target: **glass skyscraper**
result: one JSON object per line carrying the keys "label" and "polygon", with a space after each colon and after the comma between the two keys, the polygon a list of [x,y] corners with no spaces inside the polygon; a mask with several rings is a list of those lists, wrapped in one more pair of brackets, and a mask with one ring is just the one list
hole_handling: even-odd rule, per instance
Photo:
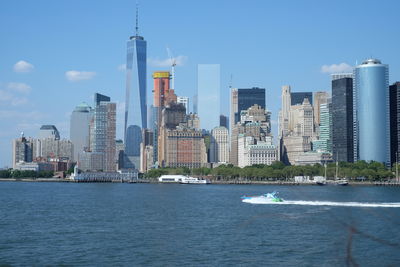
{"label": "glass skyscraper", "polygon": [[253,88],[247,89],[237,89],[237,99],[232,101],[237,103],[232,103],[232,105],[236,105],[237,107],[238,108],[234,107],[231,112],[235,112],[234,117],[233,125],[240,121],[240,113],[242,110],[246,110],[255,104],[259,105],[261,108],[265,109],[266,104],[265,89],[266,88],[262,88],[254,87]]}
{"label": "glass skyscraper", "polygon": [[[143,37],[138,35],[138,27],[136,24],[136,32],[135,36],[131,36],[129,41],[127,43],[127,52],[126,75],[126,95],[125,110],[124,133],[125,150],[132,151],[140,150],[140,145],[136,142],[129,142],[138,139],[134,137],[128,137],[128,134],[133,133],[132,131],[128,131],[129,126],[136,126],[140,128],[147,128],[147,110],[146,75],[146,71],[147,63],[146,65],[147,55],[146,57],[147,44]],[[135,166],[137,169],[139,166]]]}
{"label": "glass skyscraper", "polygon": [[74,153],[73,160],[78,162],[78,153],[82,152],[89,147],[89,125],[93,115],[91,107],[87,103],[82,103],[75,108],[71,115],[70,124],[70,139],[74,146]]}
{"label": "glass skyscraper", "polygon": [[382,64],[378,59],[368,59],[354,69],[354,76],[355,80],[354,87],[354,116],[355,120],[354,135],[355,160],[361,160],[382,162],[390,165],[390,142],[389,119],[389,108],[388,65]]}
{"label": "glass skyscraper", "polygon": [[306,97],[309,101],[312,106],[313,102],[313,96],[312,92],[291,92],[291,105],[301,105]]}
{"label": "glass skyscraper", "polygon": [[353,79],[346,77],[343,78],[332,80],[332,145],[333,159],[339,161],[350,162],[354,162],[353,135]]}
{"label": "glass skyscraper", "polygon": [[400,82],[397,82],[389,86],[390,96],[390,138],[391,146],[390,144],[391,150],[391,162],[392,164],[396,162],[396,157],[398,161],[400,148]]}
{"label": "glass skyscraper", "polygon": [[197,99],[194,99],[196,108],[200,119],[200,125],[202,129],[210,130],[219,125],[220,103],[220,92],[221,88],[220,81],[220,64],[198,64],[198,80],[197,95]]}

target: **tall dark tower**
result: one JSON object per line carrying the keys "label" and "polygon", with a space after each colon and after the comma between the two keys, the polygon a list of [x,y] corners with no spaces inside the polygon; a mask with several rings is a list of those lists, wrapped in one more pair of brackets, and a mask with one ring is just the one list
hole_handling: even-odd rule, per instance
{"label": "tall dark tower", "polygon": [[353,133],[353,78],[340,78],[332,81],[332,145],[333,159],[336,161],[353,162],[354,158]]}
{"label": "tall dark tower", "polygon": [[232,123],[236,124],[239,120],[240,122],[240,113],[242,110],[246,110],[255,104],[259,105],[261,108],[265,109],[266,98],[265,95],[265,88],[264,88],[252,87],[254,88],[246,89],[237,89],[237,112],[235,112],[234,117],[234,122]]}
{"label": "tall dark tower", "polygon": [[[390,102],[390,144],[391,162],[392,164],[396,162],[396,157],[398,161],[399,154],[400,149],[400,142],[399,144],[400,138],[400,82],[397,82],[389,86]],[[395,156],[397,152],[397,157]]]}
{"label": "tall dark tower", "polygon": [[[147,66],[146,62],[147,58],[146,54],[147,44],[143,37],[139,36],[138,23],[138,7],[136,7],[136,32],[134,36],[131,36],[127,43],[126,83],[126,92],[124,134],[125,151],[136,151],[140,150],[140,143],[132,141],[137,140],[134,136],[130,137],[127,135],[136,132],[134,131],[128,131],[128,127],[134,126],[141,129],[147,128],[147,106],[146,83],[146,70]],[[139,169],[140,155],[137,158],[129,160],[134,163],[136,169]]]}

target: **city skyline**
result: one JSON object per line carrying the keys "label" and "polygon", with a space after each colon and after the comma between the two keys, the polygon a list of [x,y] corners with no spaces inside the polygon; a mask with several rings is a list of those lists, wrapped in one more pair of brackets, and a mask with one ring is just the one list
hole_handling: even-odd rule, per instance
{"label": "city skyline", "polygon": [[[190,96],[190,102],[197,87],[197,64],[212,63],[221,64],[221,86],[227,101],[229,97],[229,85],[235,88],[249,88],[257,86],[266,89],[266,108],[272,112],[272,135],[277,136],[277,119],[280,106],[280,91],[282,85],[289,84],[293,91],[330,91],[330,72],[350,71],[350,67],[372,55],[390,66],[389,85],[400,79],[400,66],[396,57],[397,30],[395,20],[395,11],[399,4],[394,1],[381,4],[371,1],[363,1],[363,8],[355,3],[346,3],[347,10],[343,10],[340,3],[318,5],[315,0],[302,3],[291,2],[292,11],[287,4],[276,3],[272,5],[258,1],[245,6],[238,2],[229,2],[232,12],[228,13],[223,9],[227,2],[186,3],[180,1],[177,8],[169,7],[171,12],[181,11],[177,20],[171,19],[168,12],[162,12],[152,8],[158,1],[139,3],[141,35],[145,36],[148,43],[147,96],[149,105],[152,99],[149,92],[152,88],[151,73],[156,70],[170,71],[166,49],[167,45],[173,50],[177,61],[175,89],[178,96]],[[0,64],[0,120],[2,124],[0,138],[0,167],[11,166],[11,141],[23,131],[27,136],[36,137],[41,125],[54,124],[60,131],[62,138],[68,138],[70,114],[76,106],[83,102],[91,103],[94,91],[108,95],[117,103],[117,138],[123,139],[123,120],[125,92],[125,74],[123,65],[126,59],[126,39],[134,32],[135,20],[135,3],[126,1],[117,6],[97,2],[95,12],[91,13],[91,3],[72,4],[65,2],[53,3],[46,1],[34,4],[26,1],[24,5],[15,5],[12,1],[3,3],[0,20],[5,27],[0,28],[0,32],[5,38],[0,46],[4,52]],[[363,27],[347,20],[360,21],[363,15],[372,13],[383,19],[370,21],[363,19]],[[246,18],[225,22],[219,17],[240,14]],[[200,19],[202,12],[209,12],[209,21]],[[213,38],[213,46],[204,41],[209,38]],[[337,36],[342,37],[344,42],[336,42]],[[314,25],[314,20],[321,20],[319,26]],[[285,14],[285,21],[279,20],[281,14]],[[246,51],[240,54],[240,47],[245,47]],[[118,16],[110,16],[111,10]],[[224,115],[229,115],[227,106]],[[184,26],[180,19],[188,22]],[[262,11],[269,11],[267,17]],[[233,39],[237,40],[237,44],[232,44]],[[219,27],[211,27],[216,23]]]}

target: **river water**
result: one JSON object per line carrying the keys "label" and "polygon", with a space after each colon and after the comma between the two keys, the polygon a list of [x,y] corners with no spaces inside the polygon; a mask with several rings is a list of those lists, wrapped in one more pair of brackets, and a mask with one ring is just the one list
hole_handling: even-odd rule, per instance
{"label": "river water", "polygon": [[[189,185],[165,184],[98,184],[0,182],[0,265],[27,266],[59,265],[90,266],[228,266],[236,265],[249,266],[305,266],[341,266],[346,265],[375,266],[400,265],[400,208],[392,207],[345,205],[318,205],[318,203],[365,203],[400,202],[400,188],[389,187],[289,186],[254,185]],[[262,194],[276,190],[280,192],[280,197],[293,202],[289,205],[259,205],[242,203],[240,197],[245,194]]]}

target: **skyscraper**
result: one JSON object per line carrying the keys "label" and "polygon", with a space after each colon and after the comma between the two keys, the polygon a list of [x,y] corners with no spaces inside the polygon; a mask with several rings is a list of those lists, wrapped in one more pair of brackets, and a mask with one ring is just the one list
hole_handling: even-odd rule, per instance
{"label": "skyscraper", "polygon": [[229,121],[227,116],[221,114],[219,117],[219,126],[220,126],[224,127],[228,129],[229,125]]}
{"label": "skyscraper", "polygon": [[312,92],[291,92],[291,105],[301,105],[306,98],[307,98],[312,106],[313,102]]}
{"label": "skyscraper", "polygon": [[17,163],[22,162],[32,162],[33,158],[34,142],[34,140],[25,138],[23,133],[22,133],[20,138],[16,139],[13,140],[13,156],[12,160],[13,168],[16,168]]}
{"label": "skyscraper", "polygon": [[[115,156],[115,148],[116,126],[116,104],[109,102],[110,98],[96,93],[95,98],[95,105],[93,117],[90,127],[90,148],[91,152],[98,153],[102,153],[102,171],[115,171],[116,167]],[[106,101],[98,101],[98,99],[102,99]]]}
{"label": "skyscraper", "polygon": [[382,64],[380,60],[376,59],[368,59],[361,64],[355,67],[354,72],[355,81],[354,90],[355,118],[355,140],[354,144],[355,148],[355,160],[377,161],[390,165],[390,147],[389,114],[389,94],[388,81],[389,77],[388,70],[388,65]]}
{"label": "skyscraper", "polygon": [[70,122],[70,139],[73,144],[74,148],[73,160],[76,161],[78,160],[78,153],[84,151],[85,148],[89,148],[89,127],[90,121],[92,117],[92,110],[90,106],[85,103],[79,104],[81,105],[76,106],[74,110],[71,115]]}
{"label": "skyscraper", "polygon": [[346,77],[344,78],[336,79],[332,80],[332,146],[333,160],[348,162],[353,162],[354,158],[353,121],[353,79]]}
{"label": "skyscraper", "polygon": [[[124,134],[124,141],[126,148],[135,145],[128,142],[127,130],[130,125],[135,125],[141,128],[147,128],[147,107],[146,84],[146,62],[147,58],[146,54],[147,44],[143,37],[139,36],[138,27],[138,14],[136,11],[136,34],[130,37],[129,41],[127,43],[127,52],[126,75],[126,94],[125,111]],[[140,150],[140,144],[138,149]]]}
{"label": "skyscraper", "polygon": [[314,111],[314,122],[317,128],[319,126],[320,122],[320,105],[322,104],[326,104],[329,97],[329,93],[327,92],[321,91],[319,92],[315,92],[314,95],[314,103],[313,107]]}
{"label": "skyscraper", "polygon": [[60,138],[60,135],[58,129],[53,125],[42,125],[39,131],[39,139],[51,138],[57,140],[61,139]]}
{"label": "skyscraper", "polygon": [[220,81],[220,64],[198,64],[198,77],[197,96],[197,107],[198,115],[201,121],[201,128],[203,129],[210,130],[215,127],[219,125],[220,103],[220,92],[221,88]]}
{"label": "skyscraper", "polygon": [[398,154],[400,150],[400,82],[397,82],[389,86],[390,94],[390,134],[391,160],[392,164],[396,162],[396,158],[398,160],[399,155]]}
{"label": "skyscraper", "polygon": [[324,103],[320,105],[320,130],[319,139],[314,141],[313,142],[313,149],[314,151],[331,153],[332,151],[332,108],[331,99],[328,99],[328,103]]}
{"label": "skyscraper", "polygon": [[231,118],[233,125],[240,121],[240,115],[241,111],[246,110],[252,106],[256,104],[265,110],[265,89],[263,88],[254,87],[249,89],[232,89],[231,113],[234,112],[234,114],[231,114]]}
{"label": "skyscraper", "polygon": [[142,131],[140,127],[136,125],[131,125],[127,127],[126,141],[129,145],[125,147],[125,157],[123,167],[126,169],[135,169],[133,168],[139,169],[140,159],[140,145],[142,141],[142,136],[141,131]]}
{"label": "skyscraper", "polygon": [[291,87],[288,85],[283,85],[281,91],[281,109],[279,113],[279,128],[278,133],[279,137],[285,136],[288,134],[289,126],[290,113],[291,101]]}
{"label": "skyscraper", "polygon": [[221,127],[216,127],[212,130],[211,134],[210,155],[210,162],[223,163],[228,163],[229,161],[229,136],[228,129],[225,127],[219,126]]}

